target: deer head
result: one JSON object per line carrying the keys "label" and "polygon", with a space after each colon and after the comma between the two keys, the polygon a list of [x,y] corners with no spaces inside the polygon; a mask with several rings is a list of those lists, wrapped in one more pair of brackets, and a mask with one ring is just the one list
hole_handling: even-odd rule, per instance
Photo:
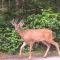
{"label": "deer head", "polygon": [[14,18],[11,22],[11,23],[15,28],[15,30],[17,30],[23,26],[25,24],[23,23],[25,22],[21,21],[18,23]]}

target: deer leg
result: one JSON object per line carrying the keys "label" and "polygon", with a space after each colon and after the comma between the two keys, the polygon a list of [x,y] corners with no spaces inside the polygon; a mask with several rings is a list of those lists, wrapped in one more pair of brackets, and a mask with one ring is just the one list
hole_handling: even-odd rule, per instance
{"label": "deer leg", "polygon": [[30,50],[29,55],[29,59],[31,59],[32,53],[32,48],[33,44],[31,42],[30,45]]}
{"label": "deer leg", "polygon": [[25,45],[26,47],[26,43],[24,41],[21,47],[20,46],[20,51],[19,55],[21,56],[22,54],[22,50],[24,47]]}
{"label": "deer leg", "polygon": [[47,48],[47,49],[43,57],[46,57],[50,49],[50,44],[49,44],[45,42],[41,42],[48,47]]}
{"label": "deer leg", "polygon": [[60,55],[59,46],[57,42],[53,41],[50,43],[53,44],[56,48],[57,49],[58,55]]}

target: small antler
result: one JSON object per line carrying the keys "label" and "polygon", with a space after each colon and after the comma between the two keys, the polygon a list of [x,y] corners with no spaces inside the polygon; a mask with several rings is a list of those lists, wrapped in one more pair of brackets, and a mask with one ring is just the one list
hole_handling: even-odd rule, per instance
{"label": "small antler", "polygon": [[19,22],[20,27],[22,27],[24,24],[24,22],[22,21]]}
{"label": "small antler", "polygon": [[13,17],[13,21],[12,19],[11,23],[13,26],[15,22],[16,24],[17,22]]}

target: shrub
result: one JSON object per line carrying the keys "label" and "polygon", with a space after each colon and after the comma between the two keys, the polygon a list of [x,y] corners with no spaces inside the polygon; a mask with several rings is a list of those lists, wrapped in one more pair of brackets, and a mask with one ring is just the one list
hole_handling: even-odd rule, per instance
{"label": "shrub", "polygon": [[[45,11],[45,10],[41,13],[43,14],[35,14],[37,15],[33,14],[31,15],[24,19],[23,19],[25,23],[25,26],[22,28],[27,29],[35,28],[33,29],[42,28],[48,28],[52,30],[56,33],[56,40],[57,38],[60,43],[59,39],[60,41],[60,14],[58,13],[54,13],[53,11],[49,10]],[[0,51],[5,52],[12,53],[16,53],[19,49],[20,45],[21,45],[23,40],[20,39],[20,37],[11,26],[12,25],[8,26],[4,26],[6,25],[1,26],[0,24]],[[27,50],[26,51],[28,50],[27,47],[23,50]],[[0,17],[0,19],[1,19],[1,18]]]}
{"label": "shrub", "polygon": [[8,27],[4,27],[6,28],[0,28],[0,51],[5,52],[12,53],[16,52],[14,53],[18,52],[15,50],[18,50],[18,47],[22,44],[22,40],[20,39],[18,35],[15,31],[15,30]]}
{"label": "shrub", "polygon": [[60,17],[59,13],[55,13],[51,11],[46,10],[48,11],[43,11],[42,14],[36,14],[38,15],[32,14],[34,15],[28,16],[25,20],[25,21],[27,24],[28,28],[46,28],[55,29],[59,29],[60,25],[60,20],[58,19],[60,19],[59,15]]}
{"label": "shrub", "polygon": [[47,9],[49,10],[45,10],[41,13],[43,14],[35,14],[37,15],[33,14],[29,16],[24,20],[26,24],[25,28],[35,28],[33,29],[37,28],[35,29],[40,28],[48,28],[52,30],[56,33],[56,37],[58,40],[59,42],[60,38],[60,14],[58,13],[53,12],[51,9]]}

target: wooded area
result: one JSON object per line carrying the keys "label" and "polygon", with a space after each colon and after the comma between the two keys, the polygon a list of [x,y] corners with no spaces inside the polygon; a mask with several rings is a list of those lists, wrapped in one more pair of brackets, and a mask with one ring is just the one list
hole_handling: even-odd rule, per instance
{"label": "wooded area", "polygon": [[[16,17],[16,18],[18,21],[18,22],[22,20],[23,20],[25,24],[22,28],[25,29],[30,29],[35,28],[33,29],[42,28],[48,28],[55,32],[56,36],[55,40],[60,43],[60,0],[0,0],[0,51],[2,52],[13,53],[17,53],[15,52],[19,51],[19,49],[22,43],[22,40],[19,35],[15,32],[14,28],[10,22],[10,20],[11,22],[13,18]],[[33,51],[34,50],[36,49],[34,48],[38,48],[42,46],[43,45],[39,45],[35,47],[34,47]],[[28,48],[27,45],[24,50],[26,50],[27,52]]]}

